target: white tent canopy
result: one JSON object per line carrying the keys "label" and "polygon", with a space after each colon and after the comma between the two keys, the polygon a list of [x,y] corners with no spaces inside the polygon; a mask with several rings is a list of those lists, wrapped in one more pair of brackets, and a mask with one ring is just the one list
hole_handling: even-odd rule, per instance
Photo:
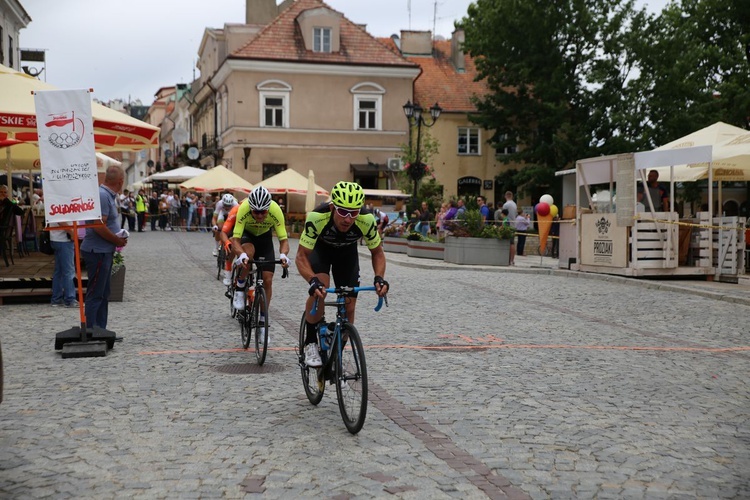
{"label": "white tent canopy", "polygon": [[184,166],[176,169],[157,173],[147,177],[142,180],[144,183],[156,181],[165,181],[173,183],[180,183],[202,174],[206,173],[206,170],[194,167]]}

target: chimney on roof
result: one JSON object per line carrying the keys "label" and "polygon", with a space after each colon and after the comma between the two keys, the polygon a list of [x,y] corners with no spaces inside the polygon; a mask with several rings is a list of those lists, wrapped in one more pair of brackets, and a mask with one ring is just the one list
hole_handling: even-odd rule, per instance
{"label": "chimney on roof", "polygon": [[254,24],[267,25],[277,17],[278,13],[277,5],[275,0],[246,0],[246,24]]}
{"label": "chimney on roof", "polygon": [[432,33],[429,31],[411,31],[401,30],[401,52],[403,55],[432,56]]}
{"label": "chimney on roof", "polygon": [[465,35],[463,29],[458,28],[453,32],[451,40],[451,61],[458,72],[465,72],[465,59],[463,49],[463,44],[465,40]]}

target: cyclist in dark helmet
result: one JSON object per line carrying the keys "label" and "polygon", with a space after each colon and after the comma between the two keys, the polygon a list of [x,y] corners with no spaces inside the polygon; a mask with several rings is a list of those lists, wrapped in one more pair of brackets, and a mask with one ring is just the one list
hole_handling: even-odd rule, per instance
{"label": "cyclist in dark helmet", "polygon": [[[288,236],[286,232],[284,216],[278,204],[272,200],[269,191],[263,186],[257,186],[239,206],[234,227],[232,241],[232,249],[236,257],[236,263],[242,267],[237,283],[237,290],[233,299],[234,309],[241,309],[245,307],[245,282],[250,267],[244,264],[249,260],[264,258],[268,261],[275,261],[271,229],[275,232],[279,241],[279,259],[283,262],[282,267],[288,267],[289,261],[287,255],[289,251]],[[263,283],[269,305],[272,297],[272,287],[275,264],[261,264]],[[262,340],[265,333],[261,328],[258,333]]]}
{"label": "cyclist in dark helmet", "polygon": [[[332,274],[336,286],[359,286],[359,263],[357,242],[362,237],[371,253],[376,292],[380,297],[387,294],[390,285],[385,280],[386,260],[377,227],[378,223],[372,213],[362,209],[364,202],[364,191],[358,183],[341,181],[335,185],[331,193],[331,200],[308,213],[295,261],[299,273],[309,284],[309,296],[306,306],[306,321],[305,362],[308,366],[317,367],[322,365],[317,343],[317,327],[323,316],[324,307],[319,307],[314,317],[310,313],[315,298],[324,299]],[[357,297],[352,297],[347,306],[347,318],[353,323]]]}

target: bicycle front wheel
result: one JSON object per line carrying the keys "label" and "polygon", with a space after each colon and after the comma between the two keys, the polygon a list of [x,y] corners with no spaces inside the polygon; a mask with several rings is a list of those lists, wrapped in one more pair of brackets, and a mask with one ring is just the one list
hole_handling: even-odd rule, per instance
{"label": "bicycle front wheel", "polygon": [[251,328],[255,333],[255,348],[256,358],[259,365],[263,365],[265,361],[267,352],[269,319],[267,297],[263,287],[258,287],[255,292],[255,298],[252,305],[251,322]]}
{"label": "bicycle front wheel", "polygon": [[355,327],[346,322],[342,327],[340,339],[344,344],[340,351],[341,355],[339,359],[335,360],[335,380],[337,396],[341,416],[348,431],[352,434],[356,434],[361,430],[366,418],[368,394],[368,385],[366,365],[364,352],[360,337]]}
{"label": "bicycle front wheel", "polygon": [[304,388],[308,400],[314,405],[318,405],[322,399],[324,392],[324,383],[318,383],[318,377],[322,372],[322,368],[313,368],[306,365],[304,361],[304,348],[306,336],[306,328],[305,313],[303,313],[300,326],[298,348],[298,361],[301,371],[301,375]]}
{"label": "bicycle front wheel", "polygon": [[217,259],[217,280],[221,279],[222,270],[224,269],[224,263],[226,258],[226,254],[223,245],[219,248]]}

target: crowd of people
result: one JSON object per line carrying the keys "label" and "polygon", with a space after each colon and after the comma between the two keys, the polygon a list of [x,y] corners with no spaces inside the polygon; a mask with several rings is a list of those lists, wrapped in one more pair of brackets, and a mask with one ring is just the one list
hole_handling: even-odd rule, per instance
{"label": "crowd of people", "polygon": [[[433,236],[440,241],[450,234],[455,222],[461,220],[467,209],[465,198],[457,198],[442,202],[436,213],[431,209],[427,201],[422,201],[417,209],[407,218],[405,212],[401,211],[395,219],[389,223],[385,229],[385,234],[396,237],[415,232],[420,234],[424,237]],[[527,235],[534,227],[534,223],[530,214],[517,206],[512,191],[507,191],[504,196],[504,200],[498,201],[494,207],[486,202],[485,198],[480,195],[475,198],[476,206],[482,218],[482,223],[506,226],[515,229],[517,238],[511,249],[511,264],[513,264],[515,255],[524,255]],[[551,236],[559,236],[559,217],[555,216]],[[554,237],[551,247],[551,256],[558,257],[558,240]]]}

